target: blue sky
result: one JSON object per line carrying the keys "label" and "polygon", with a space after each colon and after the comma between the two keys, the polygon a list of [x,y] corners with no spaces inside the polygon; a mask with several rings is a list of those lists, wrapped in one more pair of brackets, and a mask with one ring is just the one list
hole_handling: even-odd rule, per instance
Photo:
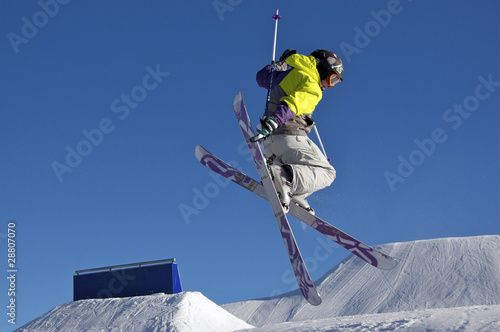
{"label": "blue sky", "polygon": [[[272,17],[278,7],[282,16],[278,29],[277,55],[291,47],[306,55],[318,47],[333,50],[344,62],[344,82],[326,92],[314,115],[324,144],[338,175],[332,186],[315,194],[310,200],[318,215],[370,245],[432,238],[497,234],[499,230],[499,188],[500,10],[498,1],[331,1],[173,1],[69,1],[2,1],[0,15],[1,88],[0,251],[4,255],[3,274],[7,275],[7,237],[9,221],[16,223],[16,274],[17,328],[62,303],[72,301],[72,277],[75,270],[176,257],[184,290],[199,291],[218,304],[268,296],[296,288],[275,220],[266,202],[212,174],[195,160],[194,149],[198,143],[223,159],[235,163],[248,174],[258,177],[245,149],[232,109],[233,96],[241,89],[254,124],[264,109],[266,91],[257,87],[254,73],[271,61],[274,24]],[[348,253],[290,217],[298,243],[315,281],[336,265]],[[9,304],[7,278],[0,281],[0,303]],[[13,329],[3,313],[0,328]]]}

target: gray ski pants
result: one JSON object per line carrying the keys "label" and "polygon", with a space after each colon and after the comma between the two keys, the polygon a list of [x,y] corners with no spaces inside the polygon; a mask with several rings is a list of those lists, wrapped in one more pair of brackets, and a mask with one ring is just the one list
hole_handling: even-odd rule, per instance
{"label": "gray ski pants", "polygon": [[307,196],[316,191],[324,188],[330,185],[334,180],[336,176],[336,172],[316,144],[306,136],[282,135],[270,135],[262,144],[266,157],[270,157],[273,153],[276,157],[275,164],[280,165],[290,165],[293,171],[292,193],[296,195],[303,195]]}

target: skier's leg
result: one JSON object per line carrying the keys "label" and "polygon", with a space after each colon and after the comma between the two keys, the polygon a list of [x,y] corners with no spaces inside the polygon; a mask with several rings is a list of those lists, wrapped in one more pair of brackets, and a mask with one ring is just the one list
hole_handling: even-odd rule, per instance
{"label": "skier's leg", "polygon": [[307,136],[273,135],[263,143],[267,155],[275,154],[277,156],[276,160],[279,164],[286,165],[290,165],[293,172],[292,186],[292,193],[295,195],[308,195],[316,191],[324,188],[330,185],[335,178],[336,174],[335,170],[330,164],[319,148]]}

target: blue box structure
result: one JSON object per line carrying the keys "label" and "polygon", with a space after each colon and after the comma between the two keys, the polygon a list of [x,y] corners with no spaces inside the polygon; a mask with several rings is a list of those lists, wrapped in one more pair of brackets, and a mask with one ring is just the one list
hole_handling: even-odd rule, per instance
{"label": "blue box structure", "polygon": [[174,294],[182,291],[178,267],[174,259],[163,260],[114,266],[76,271],[74,277],[74,301],[85,299],[93,299],[117,297],[127,297],[148,295],[158,293]]}

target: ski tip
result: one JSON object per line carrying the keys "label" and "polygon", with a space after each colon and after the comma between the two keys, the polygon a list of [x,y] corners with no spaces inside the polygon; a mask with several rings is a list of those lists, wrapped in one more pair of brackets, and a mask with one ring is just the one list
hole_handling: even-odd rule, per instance
{"label": "ski tip", "polygon": [[315,296],[310,296],[310,297],[306,299],[311,305],[315,306],[319,306],[322,302],[322,300],[319,294],[317,293],[313,295]]}
{"label": "ski tip", "polygon": [[387,259],[382,262],[379,261],[377,268],[384,270],[391,270],[395,268],[398,264],[398,261],[395,259],[389,256],[388,256],[385,258]]}
{"label": "ski tip", "polygon": [[239,104],[242,100],[243,98],[242,91],[239,91],[236,95],[233,102],[233,105]]}
{"label": "ski tip", "polygon": [[[303,284],[302,283],[303,287],[299,286],[299,288],[302,294],[304,299],[309,303],[314,306],[319,306],[322,302],[321,296],[318,293],[316,288],[309,278],[310,283],[311,284],[305,283],[307,284]],[[307,277],[310,278],[308,273],[306,270],[306,273]],[[298,278],[297,274],[296,277]]]}
{"label": "ski tip", "polygon": [[205,148],[200,145],[197,145],[195,148],[195,156],[197,159],[197,160],[201,162],[202,159],[205,155],[210,154]]}
{"label": "ski tip", "polygon": [[206,151],[204,148],[199,145],[196,145],[195,150],[195,156],[199,159],[198,157],[202,154],[203,154],[204,149]]}

